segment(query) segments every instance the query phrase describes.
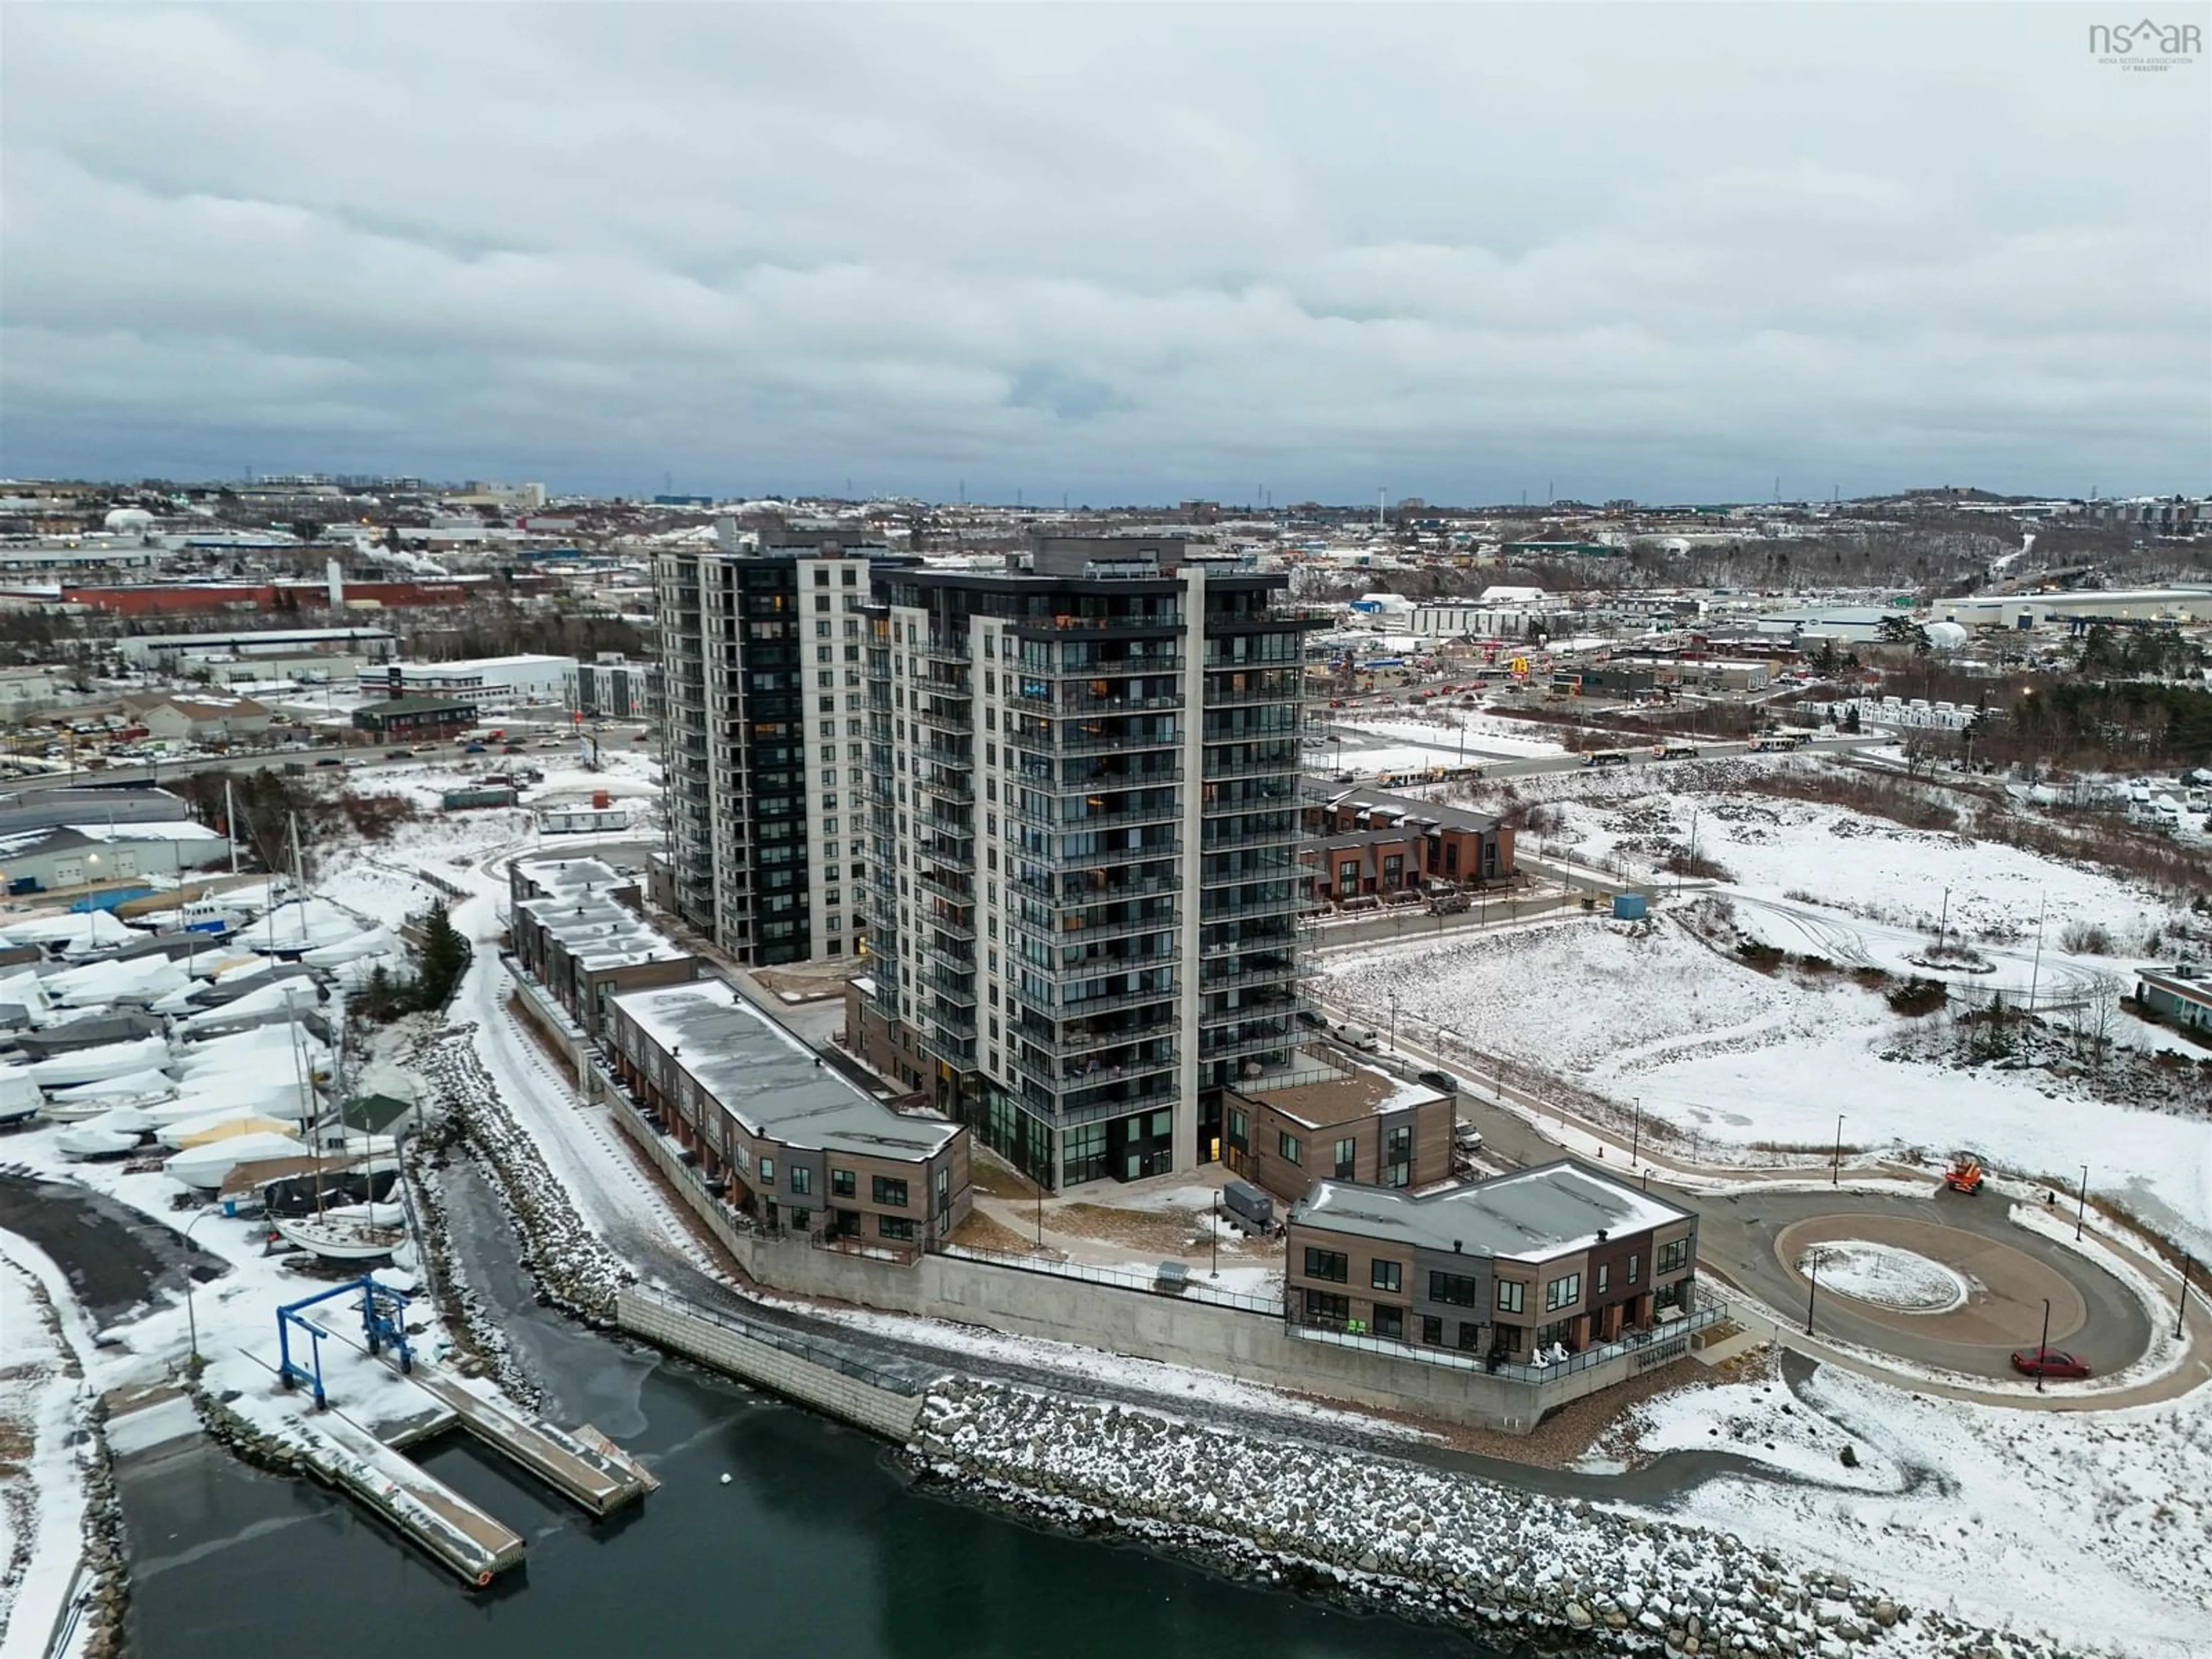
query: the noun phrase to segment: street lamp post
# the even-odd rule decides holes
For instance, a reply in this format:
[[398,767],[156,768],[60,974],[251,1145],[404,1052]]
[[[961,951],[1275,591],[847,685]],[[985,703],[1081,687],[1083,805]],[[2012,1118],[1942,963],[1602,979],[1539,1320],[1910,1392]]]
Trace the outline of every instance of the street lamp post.
[[1839,1113],[1838,1120],[1833,1161],[1832,1166],[1832,1186],[1839,1186],[1842,1130],[1845,1116]]
[[1805,1331],[1806,1335],[1813,1335],[1814,1300],[1817,1293],[1817,1274],[1820,1252],[1816,1245],[1808,1254],[1808,1291]]
[[1637,1164],[1640,1157],[1640,1096],[1634,1098],[1634,1112],[1632,1144],[1632,1169]]
[[1400,1005],[1399,994],[1394,991],[1389,997],[1390,1024],[1390,1046],[1394,1056],[1397,1052],[1395,1036]]
[[2177,1302],[2177,1312],[2175,1334],[2178,1340],[2184,1334],[2186,1305],[2191,1286],[2191,1276],[2193,1267],[2193,1257],[2185,1253],[2180,1286]]
[[2044,1392],[2044,1371],[2048,1356],[2048,1340],[2051,1303],[2047,1297],[2042,1299],[2044,1310],[2042,1334],[2037,1353],[2038,1363],[2035,1387],[2039,1394]]
[[2076,1242],[2081,1242],[2085,1220],[2087,1185],[2089,1166],[2086,1164],[2082,1166],[2082,1176],[2077,1198],[2077,1212]]
[[1209,1230],[1212,1245],[1212,1265],[1210,1277],[1215,1279],[1218,1279],[1218,1228],[1220,1224],[1224,1190],[1218,1188],[1216,1192],[1212,1223]]
[[[190,1346],[189,1370],[196,1376],[201,1363],[197,1338],[196,1311],[192,1297],[192,1272],[188,1253],[185,1267],[185,1286]],[[194,1218],[184,1230],[183,1239],[189,1251],[192,1231],[201,1223],[220,1212],[210,1208]]]

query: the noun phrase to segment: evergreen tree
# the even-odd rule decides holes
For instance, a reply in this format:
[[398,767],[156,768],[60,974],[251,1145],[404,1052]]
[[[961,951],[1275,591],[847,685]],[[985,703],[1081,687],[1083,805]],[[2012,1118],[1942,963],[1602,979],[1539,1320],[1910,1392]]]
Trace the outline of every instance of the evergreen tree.
[[452,924],[447,907],[441,903],[433,908],[423,921],[422,944],[416,954],[415,1006],[432,1011],[442,1007],[457,989],[472,959],[472,950],[469,940]]

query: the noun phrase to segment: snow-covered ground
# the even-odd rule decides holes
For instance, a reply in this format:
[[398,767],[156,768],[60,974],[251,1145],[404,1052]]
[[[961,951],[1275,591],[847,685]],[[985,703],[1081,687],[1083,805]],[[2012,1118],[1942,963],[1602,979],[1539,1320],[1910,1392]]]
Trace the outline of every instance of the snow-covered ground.
[[77,1354],[90,1345],[67,1322],[74,1321],[64,1278],[45,1254],[15,1235],[0,1232],[0,1657],[42,1655],[82,1548],[85,1504],[76,1453],[70,1444],[84,1400]]
[[[1345,767],[1365,772],[1475,763],[1489,759],[1558,757],[1566,753],[1553,727],[1483,711],[1449,708],[1380,716],[1357,710],[1314,712],[1348,734],[1342,744]],[[1309,753],[1334,762],[1338,749],[1333,734]]]
[[[2212,1590],[2203,1570],[2212,1532],[2212,1411],[2199,1394],[2159,1407],[2091,1414],[1989,1408],[1906,1392],[1834,1367],[1821,1368],[1796,1403],[1779,1382],[1684,1390],[1639,1406],[1632,1431],[1642,1453],[1698,1447],[1729,1450],[1786,1468],[1819,1469],[1824,1485],[1801,1488],[1730,1479],[1702,1486],[1668,1513],[1787,1547],[1925,1605],[1988,1625],[2045,1628],[2069,1643],[2149,1658],[2203,1655]],[[1862,1462],[1857,1471],[1840,1467],[1840,1448],[1848,1439]]]
[[1559,1074],[1697,1133],[1697,1149],[1708,1158],[1755,1146],[1827,1146],[1841,1115],[1848,1145],[1917,1148],[1939,1158],[1961,1145],[2026,1172],[2062,1176],[2088,1164],[2094,1187],[2121,1197],[2154,1222],[2212,1243],[2212,1127],[2203,1118],[2136,1110],[2072,1091],[2041,1071],[1943,1067],[1897,1054],[1903,1024],[1881,996],[1843,975],[1765,975],[1666,923],[1651,928],[1577,918],[1440,946],[1431,942],[1335,954],[1323,962],[1326,994],[1378,1025],[1397,997],[1400,1029],[1418,1042],[1437,1032]]
[[1897,1246],[1872,1241],[1846,1239],[1825,1242],[1809,1248],[1799,1259],[1796,1268],[1802,1274],[1815,1275],[1820,1290],[1899,1311],[1930,1314],[1947,1312],[1965,1304],[1974,1287],[1969,1279],[1943,1264]]

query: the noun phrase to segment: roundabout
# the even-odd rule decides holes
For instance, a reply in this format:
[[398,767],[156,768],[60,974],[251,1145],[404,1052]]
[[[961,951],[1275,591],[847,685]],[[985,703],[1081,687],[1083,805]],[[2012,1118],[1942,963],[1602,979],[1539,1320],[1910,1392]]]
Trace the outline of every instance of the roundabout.
[[2011,1379],[2010,1352],[2043,1340],[2048,1307],[2048,1342],[2081,1354],[2100,1378],[2123,1370],[2149,1350],[2151,1316],[2126,1285],[2063,1242],[2014,1224],[2004,1202],[1937,1193],[1921,1198],[1845,1191],[1756,1193],[1707,1199],[1700,1207],[1699,1255],[1719,1272],[1801,1328],[1809,1310],[1814,1334],[1918,1365],[1979,1377]]

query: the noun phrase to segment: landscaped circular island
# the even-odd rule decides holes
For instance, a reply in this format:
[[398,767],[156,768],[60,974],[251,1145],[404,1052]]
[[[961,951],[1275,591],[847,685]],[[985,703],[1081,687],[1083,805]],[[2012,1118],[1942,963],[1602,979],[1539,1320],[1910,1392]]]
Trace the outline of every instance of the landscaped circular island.
[[1865,1240],[1841,1239],[1809,1245],[1796,1263],[1799,1274],[1817,1279],[1820,1290],[1899,1312],[1942,1315],[1966,1304],[1972,1287],[1966,1276],[1935,1260],[1895,1245]]

